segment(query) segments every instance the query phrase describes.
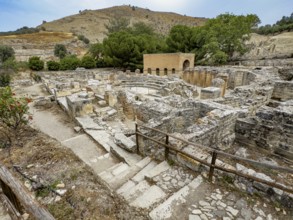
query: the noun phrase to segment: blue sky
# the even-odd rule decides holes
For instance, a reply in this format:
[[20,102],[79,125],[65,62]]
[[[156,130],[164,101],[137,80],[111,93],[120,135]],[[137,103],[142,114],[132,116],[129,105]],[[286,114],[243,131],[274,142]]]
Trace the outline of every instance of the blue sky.
[[43,20],[50,21],[58,19],[68,15],[77,14],[79,10],[90,9],[99,9],[118,5],[129,4],[140,7],[149,9],[155,11],[163,11],[174,12],[185,15],[196,17],[204,17],[211,18],[223,13],[227,12],[239,15],[253,14],[257,14],[261,20],[263,24],[273,24],[284,15],[289,16],[293,11],[293,0],[143,0],[127,0],[72,0],[0,0],[0,31],[6,31],[13,30],[25,26],[34,27],[42,23]]

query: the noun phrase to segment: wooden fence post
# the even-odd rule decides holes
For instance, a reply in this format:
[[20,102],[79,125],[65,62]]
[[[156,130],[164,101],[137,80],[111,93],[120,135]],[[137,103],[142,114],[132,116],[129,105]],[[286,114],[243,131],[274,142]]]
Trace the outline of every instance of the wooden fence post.
[[135,123],[135,130],[136,136],[136,140],[137,154],[139,154],[139,147],[138,134],[139,130],[138,129],[138,125],[139,124]]
[[[165,160],[169,159],[168,158],[169,152],[169,148],[167,147],[165,147]],[[169,137],[167,134],[166,137],[165,144],[168,145],[169,143]]]
[[212,153],[212,158],[210,167],[209,176],[209,181],[212,182],[212,179],[214,171],[214,167],[216,160],[217,154],[214,150]]

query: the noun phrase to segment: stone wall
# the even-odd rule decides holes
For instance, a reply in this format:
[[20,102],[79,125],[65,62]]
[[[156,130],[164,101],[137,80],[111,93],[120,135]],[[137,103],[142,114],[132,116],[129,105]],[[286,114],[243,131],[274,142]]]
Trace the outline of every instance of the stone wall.
[[293,81],[276,81],[274,87],[273,93],[271,98],[279,100],[284,101],[288,100],[293,99]]
[[292,107],[284,108],[274,108],[265,106],[259,109],[254,117],[242,118],[237,119],[235,130],[236,134],[236,142],[244,146],[265,148],[265,149],[288,158],[293,159],[293,114]]

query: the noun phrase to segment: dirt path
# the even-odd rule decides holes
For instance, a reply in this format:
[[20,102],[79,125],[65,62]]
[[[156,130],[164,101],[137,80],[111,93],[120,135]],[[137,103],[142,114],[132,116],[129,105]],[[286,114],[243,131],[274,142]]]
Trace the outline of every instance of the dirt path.
[[[96,174],[97,174],[103,171],[119,162],[116,158],[106,152],[103,148],[99,146],[91,139],[86,134],[80,133],[76,133],[74,130],[74,126],[76,126],[68,116],[56,105],[50,108],[46,109],[39,109],[34,107],[33,102],[30,106],[30,111],[33,117],[31,124],[32,127],[42,132],[59,141],[63,145],[71,149],[77,156],[94,170]],[[29,96],[33,96],[37,95],[41,96],[45,96],[49,95],[42,89],[42,85],[38,84],[28,87],[22,88],[18,93],[24,94]]]

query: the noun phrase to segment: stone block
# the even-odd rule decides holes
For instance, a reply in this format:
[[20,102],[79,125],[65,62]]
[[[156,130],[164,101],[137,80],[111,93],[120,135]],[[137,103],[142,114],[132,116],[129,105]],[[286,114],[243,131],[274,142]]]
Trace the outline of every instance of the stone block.
[[99,101],[98,100],[98,105],[101,107],[106,107],[107,106],[107,102],[103,100]]
[[209,87],[201,89],[201,93],[200,98],[203,99],[215,99],[220,97],[221,95],[221,90],[220,88],[212,87]]
[[135,152],[136,150],[136,143],[131,140],[131,139],[127,137],[122,133],[116,133],[115,136],[115,141],[117,145],[126,150],[131,152]]

